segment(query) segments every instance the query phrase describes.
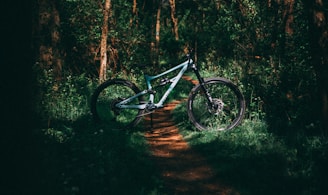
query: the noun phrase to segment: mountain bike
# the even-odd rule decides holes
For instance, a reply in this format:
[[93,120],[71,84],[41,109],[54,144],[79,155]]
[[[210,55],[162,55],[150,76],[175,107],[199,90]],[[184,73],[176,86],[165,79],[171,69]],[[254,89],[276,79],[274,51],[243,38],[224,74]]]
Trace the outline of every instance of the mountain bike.
[[[144,116],[153,112],[157,109],[164,107],[164,102],[178,83],[187,70],[192,70],[197,78],[198,82],[191,90],[188,96],[187,103],[187,110],[188,116],[192,124],[199,130],[229,130],[240,124],[243,118],[245,111],[245,100],[243,95],[237,86],[229,80],[221,77],[211,78],[203,78],[200,73],[190,54],[187,54],[187,59],[183,62],[159,74],[153,76],[145,74],[144,77],[147,89],[141,90],[131,81],[117,78],[108,80],[99,85],[95,90],[91,98],[91,112],[95,120],[109,123],[117,128],[129,128],[137,125]],[[168,86],[162,96],[155,98],[157,94],[157,89],[164,86]],[[158,86],[152,86],[154,80],[160,80]],[[175,73],[172,78],[163,77]]]

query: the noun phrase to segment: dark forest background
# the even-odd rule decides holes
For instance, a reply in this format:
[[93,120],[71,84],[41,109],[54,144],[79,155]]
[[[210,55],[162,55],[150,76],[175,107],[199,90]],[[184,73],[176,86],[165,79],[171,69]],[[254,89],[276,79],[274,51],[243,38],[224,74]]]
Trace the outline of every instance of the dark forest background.
[[65,0],[57,1],[40,0],[33,2],[32,9],[31,49],[29,51],[32,56],[33,68],[37,77],[37,82],[42,89],[34,93],[46,96],[64,88],[70,80],[79,77],[85,81],[98,79],[99,83],[108,78],[127,76],[139,79],[143,73],[160,71],[183,59],[185,48],[193,48],[196,62],[201,69],[208,72],[215,71],[217,76],[227,77],[240,85],[248,100],[250,112],[262,112],[272,131],[279,134],[287,134],[296,129],[301,129],[310,134],[326,134],[328,117],[327,110],[327,6],[325,1],[283,1],[277,0],[259,1],[245,0],[223,1],[217,0],[195,1],[191,0],[175,2],[171,0],[157,1],[122,1],[118,2]]
[[[251,137],[258,143],[264,131],[268,137],[260,141],[266,142],[274,137],[280,142],[270,142],[281,154],[288,151],[284,163],[277,164],[286,166],[285,181],[291,186],[310,182],[309,186],[292,191],[307,194],[314,194],[325,190],[328,157],[327,153],[328,113],[328,3],[323,0],[263,0],[206,0],[202,1],[190,0],[179,1],[163,0],[82,1],[78,0],[30,0],[18,2],[5,2],[1,14],[2,27],[1,76],[1,107],[3,111],[1,145],[2,160],[1,171],[5,173],[0,177],[4,192],[39,192],[39,186],[44,186],[41,192],[48,192],[46,188],[59,187],[59,183],[66,182],[70,185],[56,192],[71,194],[77,193],[77,186],[82,185],[83,181],[73,179],[72,185],[67,178],[87,177],[87,173],[69,172],[67,177],[60,174],[68,169],[66,164],[57,159],[65,160],[75,165],[64,151],[69,147],[73,151],[87,143],[90,150],[99,146],[87,139],[94,126],[89,119],[89,99],[95,87],[106,79],[120,77],[132,80],[142,87],[142,74],[152,72],[159,72],[183,60],[186,48],[193,48],[196,61],[204,75],[225,77],[230,79],[241,88],[247,101],[246,123],[237,132],[241,131],[240,135]],[[113,144],[107,151],[112,156],[104,159],[117,166],[122,163],[120,158],[115,156],[118,145]],[[218,140],[207,143],[214,147],[221,139],[229,139],[221,136]],[[262,123],[260,133],[251,125]],[[104,180],[98,180],[90,186],[98,186]],[[59,176],[59,181],[51,179],[47,182],[46,177],[54,178]],[[81,125],[90,129],[81,132]],[[109,133],[108,137],[123,136]],[[90,153],[93,159],[99,160],[100,156],[94,156]],[[79,123],[89,121],[88,125]],[[55,151],[57,155],[48,155]],[[119,178],[122,173],[113,176]],[[188,125],[184,127],[188,133]],[[239,136],[233,133],[229,136]],[[109,183],[116,183],[110,179]],[[126,164],[127,171],[130,165]]]

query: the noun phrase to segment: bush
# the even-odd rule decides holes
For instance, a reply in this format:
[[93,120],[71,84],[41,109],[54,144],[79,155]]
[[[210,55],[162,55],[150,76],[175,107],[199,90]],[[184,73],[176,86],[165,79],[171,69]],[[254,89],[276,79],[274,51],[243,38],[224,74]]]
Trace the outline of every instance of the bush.
[[92,81],[83,74],[76,76],[68,75],[63,77],[61,81],[57,81],[53,78],[52,69],[48,70],[44,70],[42,73],[39,69],[38,75],[38,79],[37,94],[35,97],[36,101],[36,114],[43,123],[47,122],[48,126],[54,121],[74,121],[83,116],[89,114],[89,99],[91,95],[93,89],[95,85]]

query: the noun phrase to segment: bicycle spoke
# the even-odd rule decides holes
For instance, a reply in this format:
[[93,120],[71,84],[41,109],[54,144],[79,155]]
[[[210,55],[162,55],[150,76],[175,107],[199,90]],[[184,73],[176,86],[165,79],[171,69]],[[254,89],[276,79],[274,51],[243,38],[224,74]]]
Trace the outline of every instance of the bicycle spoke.
[[[127,81],[123,80],[113,80],[105,83],[99,86],[96,90],[92,98],[92,112],[95,118],[101,121],[109,124],[116,128],[117,127],[124,127],[128,126],[135,125],[139,122],[140,118],[139,116],[142,112],[142,110],[134,109],[121,109],[116,106],[118,103],[136,94],[139,90],[133,85]],[[138,105],[142,98],[137,98],[132,101],[128,104],[134,105]]]
[[197,86],[189,96],[188,103],[188,113],[189,117],[196,127],[201,130],[208,129],[219,130],[223,130],[230,129],[239,124],[242,118],[244,113],[245,105],[243,97],[239,91],[236,87],[226,80],[218,78],[216,79],[207,80],[205,86],[212,98],[211,106],[208,104],[206,96],[201,87]]

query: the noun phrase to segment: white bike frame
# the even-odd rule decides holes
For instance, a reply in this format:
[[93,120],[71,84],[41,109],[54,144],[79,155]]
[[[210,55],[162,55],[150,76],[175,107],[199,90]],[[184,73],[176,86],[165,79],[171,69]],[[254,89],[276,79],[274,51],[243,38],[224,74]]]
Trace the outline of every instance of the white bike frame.
[[[145,74],[145,79],[147,87],[147,90],[144,90],[139,93],[124,100],[116,104],[115,106],[121,109],[145,109],[147,105],[152,104],[153,104],[155,108],[159,108],[164,106],[163,105],[168,96],[175,87],[185,72],[193,63],[192,59],[188,59],[188,60],[160,74],[152,76],[146,75]],[[154,93],[151,92],[153,88],[151,84],[151,81],[174,71],[178,69],[181,69],[177,75],[168,81],[172,82],[171,83],[169,87],[158,102],[154,104]],[[147,103],[135,105],[127,105],[127,104],[140,96],[145,95],[145,94],[149,94],[149,100]]]

